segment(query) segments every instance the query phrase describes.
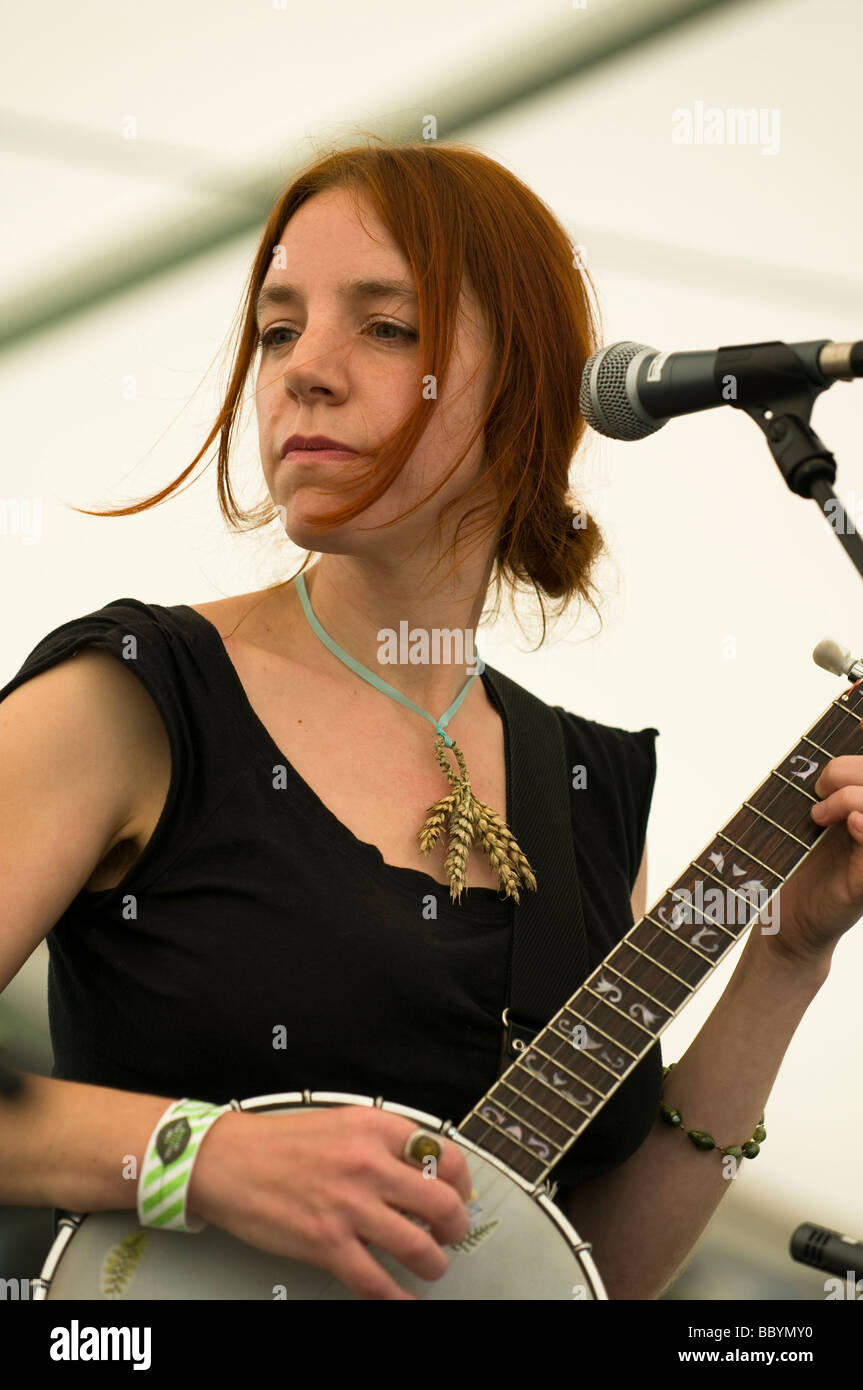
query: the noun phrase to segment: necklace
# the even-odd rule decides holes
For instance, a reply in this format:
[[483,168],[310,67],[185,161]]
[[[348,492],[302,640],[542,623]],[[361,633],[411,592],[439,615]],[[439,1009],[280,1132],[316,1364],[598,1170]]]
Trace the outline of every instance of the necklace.
[[[475,672],[440,719],[436,719],[340,648],[321,626],[311,607],[302,571],[295,581],[303,610],[312,629],[329,650],[359,676],[382,692],[431,722],[437,733],[434,748],[435,756],[452,789],[449,794],[427,809],[425,821],[418,833],[419,849],[427,856],[446,829],[449,844],[445,862],[452,902],[459,902],[466,887],[466,865],[472,845],[477,841],[497,873],[500,886],[518,904],[520,883],[535,891],[536,882],[532,869],[503,818],[474,795],[462,752],[444,728],[460,706],[476,676]],[[450,749],[457,760],[458,772],[454,770],[447,754]]]

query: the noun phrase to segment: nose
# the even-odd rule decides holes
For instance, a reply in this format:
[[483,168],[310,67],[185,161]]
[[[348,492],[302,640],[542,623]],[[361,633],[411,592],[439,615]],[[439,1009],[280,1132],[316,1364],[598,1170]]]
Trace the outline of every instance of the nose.
[[302,399],[316,395],[339,396],[346,391],[346,363],[348,342],[343,331],[332,325],[328,327],[322,324],[313,330],[307,327],[297,340],[283,369],[283,378],[286,391]]

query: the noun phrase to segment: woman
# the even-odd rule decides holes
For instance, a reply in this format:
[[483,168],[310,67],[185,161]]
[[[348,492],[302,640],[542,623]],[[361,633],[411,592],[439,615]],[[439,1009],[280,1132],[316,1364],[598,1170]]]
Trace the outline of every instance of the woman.
[[[202,453],[220,430],[219,495],[226,517],[239,519],[227,471],[230,434],[256,350],[260,350],[255,392],[262,467],[271,502],[251,515],[259,524],[277,515],[291,541],[321,556],[305,578],[214,603],[167,608],[122,598],[49,634],[0,695],[0,761],[5,769],[0,826],[9,912],[0,951],[2,985],[49,931],[53,1078],[28,1078],[15,1145],[0,1139],[0,1201],[91,1211],[136,1206],[127,1156],[144,1168],[169,1096],[226,1104],[230,1097],[306,1088],[370,1094],[457,1119],[495,1079],[512,895],[534,889],[529,866],[505,837],[507,776],[503,714],[470,661],[384,664],[383,633],[475,632],[494,576],[562,601],[589,597],[600,533],[566,493],[570,461],[583,433],[575,386],[596,338],[584,281],[564,232],[545,206],[509,172],[469,148],[441,145],[351,149],[320,160],[293,182],[272,211],[254,261],[228,397]],[[462,1153],[444,1141],[434,1183],[404,1153],[415,1126],[393,1112],[347,1106],[280,1117],[225,1113],[202,1132],[182,1209],[260,1248],[323,1266],[362,1298],[412,1298],[368,1252],[371,1243],[426,1280],[441,1277],[449,1263],[441,1247],[466,1237],[471,1181]],[[863,909],[863,759],[837,758],[821,777],[822,823],[836,826],[781,892],[781,931],[753,931],[725,993],[666,1085],[665,1102],[730,1146],[752,1137],[794,1027],[828,974],[833,947]],[[611,1299],[655,1299],[678,1270],[729,1186],[729,1169],[659,1120],[661,1056],[657,1042],[554,1171],[560,1204],[592,1248]],[[571,768],[583,767],[589,794],[570,797],[591,967],[645,910],[644,834],[654,778],[654,728],[631,734],[558,708]],[[423,854],[417,832],[447,788],[432,723],[455,741],[510,862],[441,836]],[[57,769],[49,794],[35,766]],[[42,845],[58,846],[46,881]]]

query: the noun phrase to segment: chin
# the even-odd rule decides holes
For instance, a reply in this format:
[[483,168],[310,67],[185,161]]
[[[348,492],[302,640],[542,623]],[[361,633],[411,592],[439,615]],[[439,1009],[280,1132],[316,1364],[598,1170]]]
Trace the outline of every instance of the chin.
[[388,533],[376,529],[380,520],[375,509],[340,525],[313,527],[308,518],[319,512],[326,511],[327,505],[342,505],[338,500],[334,503],[330,494],[319,493],[313,501],[294,497],[288,504],[274,503],[277,513],[276,520],[291,542],[301,549],[319,552],[363,555],[380,553],[381,536]]
[[323,527],[319,529],[311,526],[302,515],[298,515],[297,508],[289,508],[276,504],[277,520],[289,540],[300,549],[324,553],[344,553],[348,547],[347,543],[352,534],[352,528],[347,525],[329,528]]

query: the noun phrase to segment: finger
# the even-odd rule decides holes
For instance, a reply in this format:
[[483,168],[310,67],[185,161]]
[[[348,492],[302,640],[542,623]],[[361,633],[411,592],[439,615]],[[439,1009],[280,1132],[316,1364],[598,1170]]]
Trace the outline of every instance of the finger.
[[422,1171],[400,1158],[386,1172],[385,1178],[377,1185],[379,1194],[391,1207],[427,1222],[433,1236],[441,1245],[456,1244],[466,1237],[470,1229],[470,1218],[466,1205],[455,1188],[440,1177],[425,1177]]
[[828,796],[823,800],[814,804],[810,809],[810,815],[819,825],[826,825],[847,819],[849,815],[855,811],[863,811],[863,786],[857,784],[850,786],[846,786]]
[[863,783],[863,755],[840,755],[832,759],[825,765],[812,789],[816,796],[824,798],[844,786]]
[[473,1194],[473,1180],[464,1154],[453,1141],[444,1144],[442,1156],[437,1165],[438,1176],[455,1188],[462,1200],[466,1203],[470,1200]]
[[342,1256],[332,1264],[331,1271],[338,1279],[361,1298],[369,1300],[417,1301],[417,1297],[406,1290],[371,1256],[359,1240],[354,1240],[348,1247]]
[[357,1233],[361,1239],[394,1257],[406,1269],[427,1281],[442,1278],[449,1266],[449,1258],[430,1232],[409,1217],[380,1202],[376,1202],[364,1210],[357,1222]]
[[[470,1200],[473,1189],[473,1183],[467,1161],[463,1153],[455,1143],[437,1135],[441,1150],[441,1157],[434,1160],[430,1167],[427,1159],[423,1171],[432,1171],[436,1177],[453,1186],[465,1203]],[[404,1158],[404,1147],[407,1140],[416,1127],[412,1126],[395,1135],[396,1142],[399,1146],[395,1154],[411,1168],[415,1168],[415,1163]]]

